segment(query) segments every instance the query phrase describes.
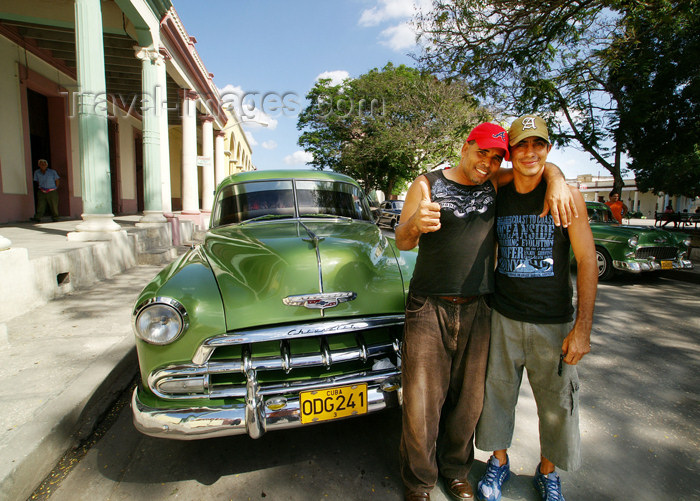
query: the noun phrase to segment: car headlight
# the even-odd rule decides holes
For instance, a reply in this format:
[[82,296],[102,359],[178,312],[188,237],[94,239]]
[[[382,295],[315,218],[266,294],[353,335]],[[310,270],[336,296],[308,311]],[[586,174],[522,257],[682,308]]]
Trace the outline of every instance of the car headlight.
[[150,300],[136,308],[134,315],[134,329],[137,336],[147,343],[158,345],[166,345],[176,340],[188,327],[187,313],[183,305],[171,298],[157,297]]
[[688,238],[684,240],[683,240],[682,244],[687,248],[689,248],[691,245],[691,240],[692,239]]
[[628,244],[629,246],[634,248],[635,247],[638,245],[638,235],[635,235],[628,239]]

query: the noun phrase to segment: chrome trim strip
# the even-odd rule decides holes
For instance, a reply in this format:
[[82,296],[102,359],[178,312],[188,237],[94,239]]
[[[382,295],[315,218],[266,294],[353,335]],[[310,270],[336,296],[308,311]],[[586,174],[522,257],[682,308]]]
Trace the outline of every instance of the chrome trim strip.
[[403,313],[385,316],[363,317],[304,324],[298,324],[283,326],[273,326],[266,328],[254,329],[228,333],[207,339],[200,345],[192,359],[192,363],[196,365],[203,365],[207,363],[216,347],[237,345],[250,343],[338,334],[352,332],[358,332],[371,329],[396,325],[403,325],[405,317]]
[[317,260],[318,273],[319,279],[319,292],[323,293],[324,291],[322,269],[322,264],[320,255],[319,244],[320,241],[324,240],[324,237],[319,237],[312,231],[299,219],[299,224],[303,227],[309,236],[309,238],[302,238],[303,241],[311,242],[314,246]]

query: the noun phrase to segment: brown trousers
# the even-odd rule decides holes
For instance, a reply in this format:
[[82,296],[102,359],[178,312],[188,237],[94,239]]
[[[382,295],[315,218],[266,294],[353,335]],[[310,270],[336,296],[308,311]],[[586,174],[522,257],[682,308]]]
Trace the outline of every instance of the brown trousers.
[[405,488],[410,491],[429,491],[437,483],[438,473],[447,478],[466,478],[474,459],[473,435],[483,404],[485,374],[488,354],[491,310],[482,296],[467,304],[452,304],[435,297],[415,296],[411,294],[407,303],[402,356],[403,426],[400,448],[401,472]]

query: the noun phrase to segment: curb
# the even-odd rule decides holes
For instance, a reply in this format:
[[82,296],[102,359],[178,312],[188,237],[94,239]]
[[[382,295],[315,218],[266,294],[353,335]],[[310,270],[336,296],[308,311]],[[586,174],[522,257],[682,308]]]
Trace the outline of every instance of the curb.
[[131,337],[127,336],[114,345],[77,376],[73,383],[53,399],[49,401],[36,413],[33,421],[23,426],[13,438],[0,447],[0,499],[13,500],[26,500],[55,466],[68,449],[74,448],[94,430],[99,419],[128,386],[138,372],[138,366],[135,346]]

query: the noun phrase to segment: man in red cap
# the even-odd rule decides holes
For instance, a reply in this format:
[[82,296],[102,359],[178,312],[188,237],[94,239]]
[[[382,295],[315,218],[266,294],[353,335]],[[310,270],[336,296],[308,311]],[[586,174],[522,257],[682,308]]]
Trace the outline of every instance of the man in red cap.
[[[499,171],[502,160],[509,160],[508,135],[505,129],[492,123],[482,123],[471,131],[462,149],[460,163],[454,168],[435,171],[419,176],[409,188],[396,232],[396,246],[402,250],[413,249],[420,243],[406,307],[406,317],[402,350],[403,425],[400,449],[402,475],[406,500],[428,500],[439,475],[443,477],[446,492],[454,499],[469,499],[474,496],[467,477],[474,459],[473,434],[483,406],[484,383],[489,341],[491,311],[486,297],[494,291],[495,241],[494,225],[497,185],[512,181],[512,171]],[[548,201],[564,198],[556,212],[569,221],[571,206],[570,193],[560,170],[550,164],[545,175],[549,183]]]

